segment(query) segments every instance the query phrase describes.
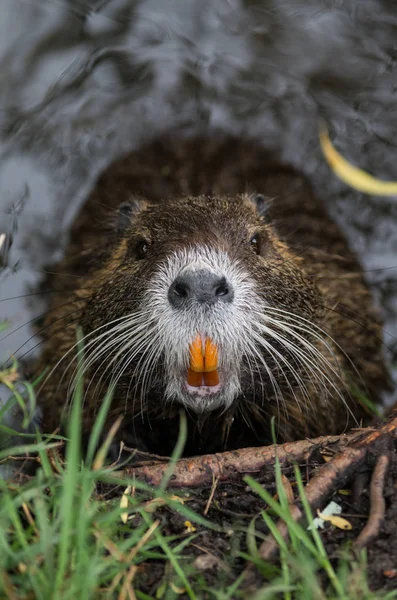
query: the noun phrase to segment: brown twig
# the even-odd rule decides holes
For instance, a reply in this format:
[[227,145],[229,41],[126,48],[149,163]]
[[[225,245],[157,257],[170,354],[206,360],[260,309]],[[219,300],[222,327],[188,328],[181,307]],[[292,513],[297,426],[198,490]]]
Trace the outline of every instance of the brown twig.
[[163,463],[168,462],[171,458],[170,456],[160,455],[155,454],[147,452],[131,447],[123,445],[122,451],[130,454],[134,459],[134,465],[136,466],[152,464],[159,462]]
[[218,478],[214,476],[213,478],[213,482],[208,500],[203,513],[205,517],[207,515],[217,486],[219,480]]
[[134,578],[138,568],[137,565],[131,565],[131,566],[124,578],[123,585],[117,600],[127,600],[127,596],[129,600],[136,600],[136,596],[134,591],[132,587],[132,581]]
[[[381,443],[391,435],[397,435],[397,415],[395,411],[389,422],[381,428],[367,432],[363,430],[362,435],[340,453],[331,461],[322,466],[317,473],[305,487],[305,495],[312,509],[320,508],[326,499],[340,487],[344,486],[350,477],[365,461],[369,450],[375,449],[377,445]],[[278,545],[273,536],[269,536],[262,544],[259,549],[260,556],[267,561],[278,552]],[[296,521],[300,520],[303,515],[299,499],[291,508],[292,518]],[[288,535],[288,529],[284,521],[279,521],[276,528],[285,540]]]
[[[230,480],[240,474],[260,472],[264,467],[273,467],[277,456],[281,466],[305,460],[315,452],[333,444],[337,445],[339,449],[360,436],[362,432],[356,432],[352,434],[336,436],[324,436],[314,439],[262,447],[247,448],[231,451],[182,459],[177,462],[169,484],[170,487],[196,487],[212,484],[214,477],[221,481]],[[128,476],[134,476],[139,480],[143,480],[152,485],[156,486],[160,484],[168,465],[167,463],[154,462],[148,465],[136,467],[127,467],[123,472]]]
[[366,546],[378,535],[380,527],[385,515],[385,500],[383,494],[384,485],[390,459],[387,455],[381,455],[378,459],[371,479],[370,492],[370,515],[367,523],[353,545],[358,551]]

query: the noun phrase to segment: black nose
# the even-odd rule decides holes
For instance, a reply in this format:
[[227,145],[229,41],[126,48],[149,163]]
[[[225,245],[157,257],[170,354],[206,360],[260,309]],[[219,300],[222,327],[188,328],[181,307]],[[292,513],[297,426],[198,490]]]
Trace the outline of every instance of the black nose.
[[234,295],[233,289],[224,276],[220,276],[208,270],[200,269],[202,270],[186,270],[176,278],[169,288],[168,297],[170,304],[175,308],[182,308],[193,301],[199,303],[214,304],[217,302],[232,302]]

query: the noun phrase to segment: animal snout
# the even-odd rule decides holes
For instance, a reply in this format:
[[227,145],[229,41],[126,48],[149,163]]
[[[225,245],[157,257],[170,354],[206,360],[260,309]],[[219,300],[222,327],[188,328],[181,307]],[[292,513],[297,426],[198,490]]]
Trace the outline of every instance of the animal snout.
[[232,302],[234,296],[234,292],[230,283],[225,276],[220,275],[209,270],[199,269],[201,270],[186,269],[178,275],[169,288],[168,297],[170,304],[175,308],[183,308],[193,302],[210,305],[219,302],[228,303]]

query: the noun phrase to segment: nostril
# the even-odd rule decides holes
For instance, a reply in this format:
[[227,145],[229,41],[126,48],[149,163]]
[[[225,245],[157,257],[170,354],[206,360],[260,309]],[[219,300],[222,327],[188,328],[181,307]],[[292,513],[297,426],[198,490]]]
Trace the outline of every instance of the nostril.
[[215,297],[223,297],[228,295],[230,291],[228,283],[225,277],[223,277],[215,281],[214,293]]
[[177,283],[174,287],[174,293],[178,296],[182,297],[186,297],[188,296],[189,288],[187,284]]
[[188,277],[184,276],[179,276],[171,285],[168,291],[168,299],[171,305],[175,308],[181,308],[186,306],[188,302],[192,297],[194,287]]
[[226,283],[225,282],[221,284],[215,289],[215,295],[218,296],[225,296],[229,293],[229,289]]

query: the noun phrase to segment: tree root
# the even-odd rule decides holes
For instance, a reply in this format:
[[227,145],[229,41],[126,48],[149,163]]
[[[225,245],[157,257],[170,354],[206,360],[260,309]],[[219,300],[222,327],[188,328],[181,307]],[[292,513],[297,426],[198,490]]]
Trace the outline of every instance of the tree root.
[[[348,435],[332,436],[323,436],[311,440],[307,439],[296,442],[262,447],[245,448],[226,452],[180,459],[176,464],[168,486],[173,487],[198,487],[212,484],[215,478],[221,481],[231,480],[242,474],[256,473],[268,467],[273,469],[277,455],[280,465],[284,466],[310,459],[314,452],[335,446],[337,451],[359,437],[363,433],[359,431]],[[168,467],[168,462],[153,461],[146,465],[136,467],[127,467],[123,472],[128,476],[133,476],[154,486],[159,485]]]
[[[352,441],[347,447],[336,455],[334,459],[322,466],[317,473],[305,487],[305,494],[312,510],[316,510],[339,488],[344,486],[350,478],[366,461],[369,452],[377,453],[381,452],[371,483],[371,515],[367,525],[357,540],[358,547],[363,547],[377,533],[384,514],[383,485],[389,461],[385,448],[390,445],[390,441],[397,436],[397,412],[393,411],[390,421],[378,429],[369,431],[363,430],[360,436]],[[269,536],[260,546],[259,553],[263,559],[268,560],[278,552],[278,545],[273,536]],[[301,507],[301,503],[298,499],[291,507],[292,518],[297,521],[303,517],[303,511]],[[281,536],[286,539],[288,535],[288,529],[284,521],[277,522],[277,528]]]
[[385,515],[385,501],[383,495],[384,484],[390,461],[389,456],[382,454],[378,459],[377,463],[373,472],[370,489],[370,504],[371,506],[369,520],[359,535],[354,544],[355,550],[360,550],[369,544],[378,534]]

